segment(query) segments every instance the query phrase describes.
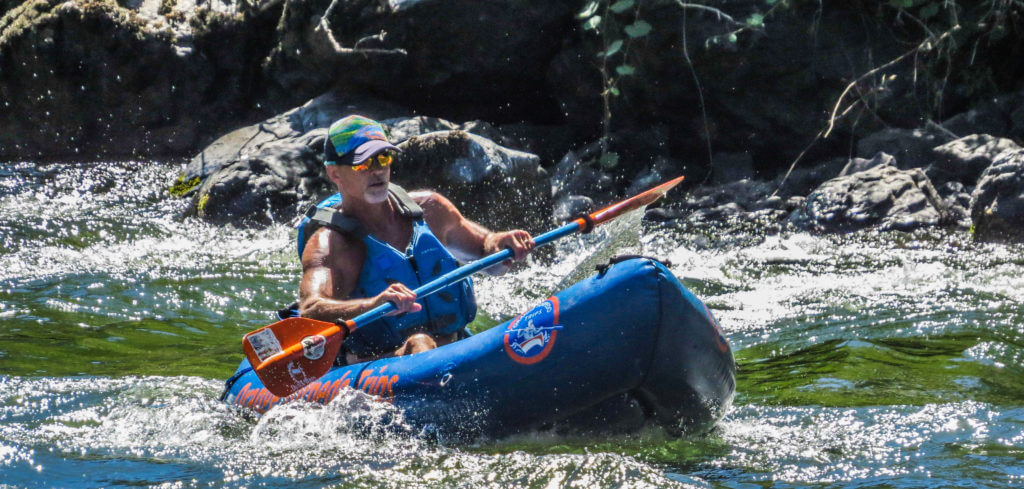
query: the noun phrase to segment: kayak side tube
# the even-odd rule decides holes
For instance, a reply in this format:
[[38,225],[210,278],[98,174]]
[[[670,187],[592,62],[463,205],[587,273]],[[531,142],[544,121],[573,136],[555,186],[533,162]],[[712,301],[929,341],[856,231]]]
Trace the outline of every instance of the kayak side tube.
[[706,305],[679,282],[663,264],[654,262],[658,269],[661,296],[659,325],[653,361],[643,382],[634,394],[653,411],[654,417],[669,430],[676,432],[703,432],[723,417],[731,404],[736,386],[734,357],[723,330]]

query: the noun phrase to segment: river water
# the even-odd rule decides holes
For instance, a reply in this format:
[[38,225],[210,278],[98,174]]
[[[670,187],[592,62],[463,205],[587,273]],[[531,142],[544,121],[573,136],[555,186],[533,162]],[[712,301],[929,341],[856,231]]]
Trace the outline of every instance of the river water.
[[739,365],[737,395],[732,409],[709,435],[675,439],[654,428],[633,435],[581,438],[539,433],[466,445],[440,445],[402,434],[401,417],[352,393],[323,408],[300,404],[279,407],[258,420],[217,402],[222,385],[240,361],[240,335],[271,322],[270,311],[294,298],[299,270],[291,230],[286,223],[259,230],[221,228],[176,218],[185,202],[169,198],[165,189],[178,167],[130,162],[93,165],[0,164],[0,488],[154,487],[726,487],[1024,487],[1024,247],[971,244],[968,233],[872,234],[818,237],[802,233],[766,235],[751,226],[674,228],[626,219],[591,236],[565,238],[548,261],[535,260],[502,277],[477,279],[482,314],[475,328],[491,326],[588,272],[593,262],[613,253],[638,251],[670,260],[675,274],[710,306],[726,331]]

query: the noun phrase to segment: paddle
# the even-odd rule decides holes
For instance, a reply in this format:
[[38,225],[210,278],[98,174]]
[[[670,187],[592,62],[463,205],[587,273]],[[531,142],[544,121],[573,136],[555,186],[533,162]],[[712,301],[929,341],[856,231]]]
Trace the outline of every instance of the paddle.
[[[350,320],[339,321],[345,326],[306,318],[290,318],[270,325],[243,336],[243,349],[257,375],[269,391],[280,397],[285,397],[321,377],[329,371],[345,336],[352,330],[377,320],[396,309],[392,303],[385,303]],[[642,193],[609,206],[534,238],[535,246],[541,246],[576,232],[589,232],[595,227],[631,211],[655,202],[683,180],[681,176],[650,189]],[[414,290],[418,298],[426,297],[477,272],[512,258],[513,250],[505,249],[447,273]]]

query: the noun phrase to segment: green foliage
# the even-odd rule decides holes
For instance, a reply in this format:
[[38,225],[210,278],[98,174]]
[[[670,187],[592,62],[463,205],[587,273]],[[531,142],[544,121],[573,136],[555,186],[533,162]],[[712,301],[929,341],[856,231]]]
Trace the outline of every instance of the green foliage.
[[642,20],[636,20],[638,21],[624,27],[624,32],[630,37],[635,39],[643,37],[649,34],[652,30],[652,26],[648,23]]
[[600,55],[604,57],[609,57],[619,52],[623,45],[623,41],[621,39],[613,41],[608,47],[607,50],[602,52]]
[[629,48],[631,43],[647,36],[653,31],[653,26],[640,18],[640,10],[635,0],[590,0],[577,15],[584,32],[593,32],[598,36],[602,49],[597,54],[597,67],[602,79],[602,89],[600,93],[603,103],[602,136],[600,140],[601,148],[600,165],[605,168],[615,167],[618,163],[618,154],[608,151],[608,143],[612,116],[611,99],[623,95],[619,85],[620,78],[637,75],[637,68],[629,62]]
[[580,19],[588,19],[592,17],[597,11],[600,5],[598,1],[595,0],[588,3],[576,16]]
[[608,9],[617,14],[621,14],[634,7],[634,0],[620,0],[610,6]]

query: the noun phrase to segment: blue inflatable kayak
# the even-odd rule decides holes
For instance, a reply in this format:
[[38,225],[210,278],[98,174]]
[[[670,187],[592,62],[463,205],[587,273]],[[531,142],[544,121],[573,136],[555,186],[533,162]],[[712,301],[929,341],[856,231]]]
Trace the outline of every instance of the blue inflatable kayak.
[[724,414],[735,392],[735,366],[732,353],[720,327],[706,306],[688,290],[662,264],[650,259],[630,259],[613,265],[546,300],[512,320],[462,340],[427,352],[334,368],[323,377],[287,398],[278,398],[265,389],[245,359],[227,383],[225,402],[262,413],[279,403],[295,399],[327,403],[345,388],[359,389],[403,410],[406,421],[416,428],[446,436],[500,436],[553,426],[620,426],[653,420],[674,432],[701,432],[711,427]]

